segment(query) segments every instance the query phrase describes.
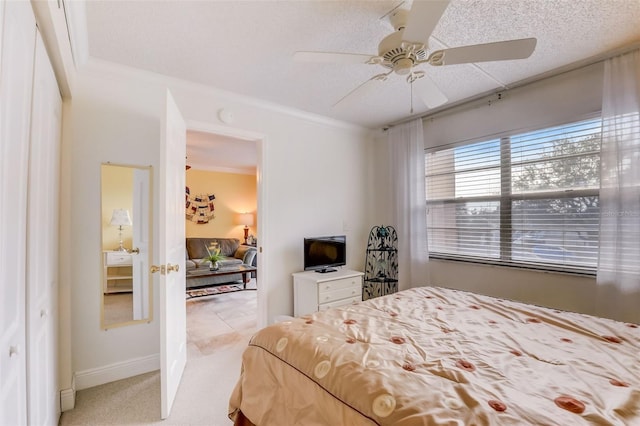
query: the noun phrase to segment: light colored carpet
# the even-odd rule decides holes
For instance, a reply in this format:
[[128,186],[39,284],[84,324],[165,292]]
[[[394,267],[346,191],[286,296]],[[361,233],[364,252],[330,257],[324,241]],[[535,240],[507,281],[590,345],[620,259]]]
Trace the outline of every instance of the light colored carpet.
[[[163,421],[160,420],[160,377],[158,371],[76,392],[76,409],[63,413],[59,425],[157,425],[228,426],[233,423],[227,417],[228,399],[240,373],[241,357],[250,337],[256,330],[257,291],[248,290],[187,300],[187,329],[188,359],[183,378],[174,403],[171,416]],[[255,289],[255,278],[246,287]]]
[[133,321],[133,298],[132,293],[128,292],[129,293],[120,293],[104,294],[104,323],[108,325],[117,323]]

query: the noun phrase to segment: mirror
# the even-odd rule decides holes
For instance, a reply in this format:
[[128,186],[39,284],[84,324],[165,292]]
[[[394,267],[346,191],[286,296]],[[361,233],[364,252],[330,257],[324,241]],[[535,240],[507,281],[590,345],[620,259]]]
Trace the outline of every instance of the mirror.
[[100,282],[101,304],[101,326],[105,329],[143,322],[149,322],[152,318],[152,281],[150,275],[152,218],[151,211],[151,166],[143,167],[107,163],[101,165],[101,252],[102,278]]

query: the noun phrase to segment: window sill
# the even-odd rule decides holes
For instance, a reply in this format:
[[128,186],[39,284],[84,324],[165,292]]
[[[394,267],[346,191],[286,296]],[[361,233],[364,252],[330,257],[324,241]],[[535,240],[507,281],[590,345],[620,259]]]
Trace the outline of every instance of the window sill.
[[507,262],[483,258],[463,257],[450,255],[436,254],[431,253],[428,258],[431,260],[440,260],[456,262],[460,262],[507,268],[550,273],[566,274],[575,276],[596,277],[596,270],[587,268],[559,266],[547,264],[537,264],[518,262]]

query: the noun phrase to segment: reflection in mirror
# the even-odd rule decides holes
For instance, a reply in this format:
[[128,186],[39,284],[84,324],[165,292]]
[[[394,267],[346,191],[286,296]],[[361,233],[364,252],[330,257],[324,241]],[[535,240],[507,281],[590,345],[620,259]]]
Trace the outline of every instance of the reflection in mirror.
[[100,290],[102,295],[101,324],[104,329],[142,322],[152,321],[152,293],[149,269],[151,254],[151,167],[143,167],[109,164],[101,164],[101,213],[102,247],[101,253],[102,275]]

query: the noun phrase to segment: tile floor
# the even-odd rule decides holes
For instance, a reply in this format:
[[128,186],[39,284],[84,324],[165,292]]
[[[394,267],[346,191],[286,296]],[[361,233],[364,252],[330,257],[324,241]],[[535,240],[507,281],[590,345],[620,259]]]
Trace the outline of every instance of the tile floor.
[[[188,360],[209,355],[226,347],[241,341],[245,342],[256,331],[257,291],[245,290],[237,292],[228,293],[191,299],[187,300],[187,328]],[[247,289],[255,289],[255,279],[247,285]]]

